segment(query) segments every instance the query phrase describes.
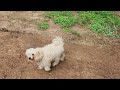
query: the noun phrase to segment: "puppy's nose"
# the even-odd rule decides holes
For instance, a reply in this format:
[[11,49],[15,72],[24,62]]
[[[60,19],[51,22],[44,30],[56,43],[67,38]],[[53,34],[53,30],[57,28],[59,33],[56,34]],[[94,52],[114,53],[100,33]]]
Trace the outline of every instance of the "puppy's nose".
[[31,60],[31,57],[28,58]]

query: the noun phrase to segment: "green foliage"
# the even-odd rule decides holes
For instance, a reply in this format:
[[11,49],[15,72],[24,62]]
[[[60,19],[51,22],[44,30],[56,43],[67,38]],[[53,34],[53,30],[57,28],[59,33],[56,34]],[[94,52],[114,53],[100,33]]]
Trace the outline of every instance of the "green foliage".
[[54,23],[59,25],[63,28],[69,28],[77,24],[79,24],[83,25],[87,27],[91,30],[96,33],[106,35],[104,36],[120,37],[120,34],[118,33],[117,32],[118,29],[119,31],[120,27],[120,18],[111,11],[79,11],[75,12],[78,14],[74,15],[73,16],[73,11],[49,11],[45,13],[45,16],[52,19],[54,22]]
[[76,24],[78,20],[77,19],[77,18],[73,16],[72,11],[50,11],[52,12],[47,12],[46,11],[45,16],[53,19],[54,23],[60,25],[62,27],[70,27]]
[[57,16],[54,20],[55,23],[63,27],[69,27],[73,26],[77,23],[78,19],[74,17],[70,17],[60,16],[58,18]]
[[49,11],[45,13],[45,16],[49,18],[53,18],[51,19],[61,16],[69,16],[67,17],[72,16],[72,11]]
[[50,27],[49,26],[48,22],[44,21],[39,23],[38,24],[38,28],[41,30],[46,30]]
[[106,35],[107,36],[116,36],[115,34],[116,30],[120,29],[120,18],[116,15],[114,14],[110,11],[85,11],[87,12],[83,11],[82,12],[78,12],[79,16],[79,20],[80,24],[82,24],[86,26],[92,30],[94,32]]

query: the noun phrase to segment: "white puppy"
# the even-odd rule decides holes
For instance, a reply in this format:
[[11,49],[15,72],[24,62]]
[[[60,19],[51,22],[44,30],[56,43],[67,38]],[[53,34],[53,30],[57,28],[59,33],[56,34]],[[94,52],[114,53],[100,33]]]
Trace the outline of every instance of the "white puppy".
[[[51,70],[50,66],[51,68],[51,63],[52,65],[52,66],[56,66],[60,61],[64,61],[65,54],[64,53],[64,43],[62,38],[61,37],[57,37],[53,39],[51,44],[45,45],[47,46],[37,48],[33,48],[27,49],[25,54],[26,54],[29,60],[30,62],[30,60],[34,60],[38,63],[39,67],[39,69],[43,69],[44,67],[45,71],[50,71]],[[53,62],[53,65],[52,63]]]

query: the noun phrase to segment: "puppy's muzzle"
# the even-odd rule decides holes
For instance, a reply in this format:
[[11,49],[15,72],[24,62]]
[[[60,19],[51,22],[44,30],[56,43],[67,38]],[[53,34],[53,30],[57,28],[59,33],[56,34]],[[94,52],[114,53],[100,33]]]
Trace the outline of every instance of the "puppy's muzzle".
[[29,59],[30,60],[31,60],[30,56]]
[[30,57],[27,59],[31,60],[35,59]]

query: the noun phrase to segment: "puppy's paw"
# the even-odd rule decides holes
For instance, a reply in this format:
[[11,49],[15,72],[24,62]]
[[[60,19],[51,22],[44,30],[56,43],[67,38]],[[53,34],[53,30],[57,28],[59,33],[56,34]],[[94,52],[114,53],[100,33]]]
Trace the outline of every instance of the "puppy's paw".
[[45,67],[45,71],[50,71],[52,69],[49,67]]
[[58,65],[60,61],[59,59],[60,58],[56,59],[54,63],[51,65],[54,66]]
[[59,64],[55,62],[52,64],[53,67]]
[[64,61],[65,55],[64,53],[60,59],[62,61]]
[[64,58],[59,59],[62,61],[64,61]]
[[38,66],[38,69],[43,69],[43,67],[42,66]]

